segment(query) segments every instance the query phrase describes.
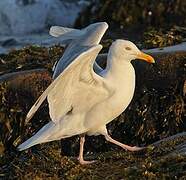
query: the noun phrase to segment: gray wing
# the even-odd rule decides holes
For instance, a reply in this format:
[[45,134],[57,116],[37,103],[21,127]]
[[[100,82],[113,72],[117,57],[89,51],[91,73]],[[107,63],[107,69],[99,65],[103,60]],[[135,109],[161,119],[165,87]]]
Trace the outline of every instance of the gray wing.
[[[63,56],[58,62],[56,62],[53,68],[54,73],[53,76],[54,80],[61,72],[63,72],[66,67],[67,69],[67,67],[74,59],[74,55],[80,54],[82,52],[83,46],[81,46],[77,47],[74,51],[72,51],[71,57],[66,56],[68,57],[64,58]],[[107,54],[99,54],[97,57],[95,62],[94,63],[93,70],[94,68],[95,73],[98,73],[96,74],[101,75],[101,73],[104,69],[98,64],[106,64],[107,62]]]
[[[58,62],[56,63],[56,67],[54,68],[53,79],[57,78],[64,70],[65,68],[66,70],[67,66],[73,62],[75,58],[76,57],[82,53],[83,52],[89,47],[85,46],[74,46],[74,43],[73,42],[71,43],[70,44],[65,51],[65,52]],[[68,51],[71,51],[71,53],[68,53]],[[71,50],[72,49],[74,50]]]
[[[84,46],[88,46],[91,47],[95,45],[99,44],[100,41],[105,32],[108,27],[107,23],[103,22],[99,22],[101,23],[96,23],[92,24],[85,28],[81,30],[74,29],[55,26],[50,29],[50,34],[56,37],[61,36],[61,38],[71,39],[71,43],[67,46],[63,55],[60,59],[56,65],[54,69],[53,78],[54,79],[58,77],[71,62],[72,64],[73,59],[70,57],[77,53],[81,52],[81,48]],[[96,64],[94,66],[95,72],[99,73],[102,69]]]

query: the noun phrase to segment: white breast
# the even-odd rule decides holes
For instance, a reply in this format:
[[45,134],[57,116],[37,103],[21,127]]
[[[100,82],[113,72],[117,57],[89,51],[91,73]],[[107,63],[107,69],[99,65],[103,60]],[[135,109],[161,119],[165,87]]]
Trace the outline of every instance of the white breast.
[[112,86],[114,90],[112,96],[104,101],[98,104],[94,107],[88,112],[85,118],[85,126],[89,128],[95,128],[105,125],[121,114],[127,107],[130,103],[132,99],[134,94],[135,84],[135,74],[133,66],[130,63],[129,67],[127,67],[119,71],[121,73],[115,74],[116,75],[111,74],[105,77],[111,84],[112,82]]

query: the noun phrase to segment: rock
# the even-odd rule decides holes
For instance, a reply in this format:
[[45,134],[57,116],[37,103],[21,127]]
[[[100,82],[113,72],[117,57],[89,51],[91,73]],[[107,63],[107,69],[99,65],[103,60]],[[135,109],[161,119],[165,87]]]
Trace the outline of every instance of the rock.
[[160,48],[157,48],[145,50],[143,50],[147,53],[155,53],[153,54],[158,53],[158,54],[165,53],[170,53],[181,52],[186,51],[186,42],[181,43],[176,45]]
[[[8,73],[4,75],[0,76],[0,83],[6,83],[10,84],[11,87],[16,87],[14,88],[19,89],[20,87],[20,86],[28,84],[28,85],[32,82],[36,81],[39,78],[41,78],[41,80],[45,80],[43,79],[47,78],[51,79],[50,76],[49,72],[45,69],[34,69],[32,70],[22,71],[18,72]],[[26,87],[24,88],[28,88],[30,87]],[[37,79],[34,78],[37,77]],[[33,77],[33,81],[32,79]]]
[[[186,155],[186,132],[181,132],[183,133],[179,133],[175,135],[162,139],[156,142],[149,146],[153,146],[153,148],[164,147],[162,146],[166,147],[165,146],[169,147],[169,148],[172,154],[173,153],[177,153],[181,155]],[[173,149],[170,148],[172,147]]]

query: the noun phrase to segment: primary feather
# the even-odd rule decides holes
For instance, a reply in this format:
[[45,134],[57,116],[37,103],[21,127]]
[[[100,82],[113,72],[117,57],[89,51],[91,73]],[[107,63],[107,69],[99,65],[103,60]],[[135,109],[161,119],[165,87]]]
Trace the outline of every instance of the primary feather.
[[[76,34],[69,44],[67,46],[65,50],[63,55],[58,62],[55,67],[53,75],[53,79],[54,79],[61,74],[60,73],[74,60],[71,57],[79,53],[80,55],[82,47],[87,46],[91,47],[92,46],[99,44],[101,39],[105,32],[108,27],[107,23],[103,22],[98,22],[100,23],[95,23],[88,26],[87,27],[80,30],[75,31],[69,32],[69,33]],[[96,63],[94,69],[97,71],[95,72],[100,72],[101,69]],[[68,38],[68,33],[64,33],[62,31],[62,35],[61,38]],[[60,31],[60,27],[58,27],[59,30],[57,31]]]
[[70,39],[75,39],[82,35],[83,35],[84,32],[80,30],[76,29],[69,28],[57,26],[52,26],[50,29],[49,34],[52,36],[56,37],[63,36],[64,39],[61,40],[65,40]]

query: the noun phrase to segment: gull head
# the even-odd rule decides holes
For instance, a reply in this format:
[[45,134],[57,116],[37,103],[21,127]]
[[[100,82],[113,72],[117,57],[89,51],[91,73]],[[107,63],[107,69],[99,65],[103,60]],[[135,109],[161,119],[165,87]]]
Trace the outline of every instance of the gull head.
[[130,41],[126,40],[119,39],[114,42],[113,42],[112,46],[114,50],[114,52],[113,52],[115,56],[119,57],[119,59],[127,61],[131,62],[129,61],[136,59],[140,59],[145,61],[149,63],[155,63],[155,61],[153,57],[149,55],[144,53],[138,49],[136,45]]

